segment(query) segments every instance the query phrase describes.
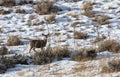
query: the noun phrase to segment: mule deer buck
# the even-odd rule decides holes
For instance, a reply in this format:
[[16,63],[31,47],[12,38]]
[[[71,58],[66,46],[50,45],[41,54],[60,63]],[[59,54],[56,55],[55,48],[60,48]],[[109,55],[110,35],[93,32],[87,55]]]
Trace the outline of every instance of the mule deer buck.
[[35,48],[41,48],[42,51],[43,49],[46,45],[47,43],[47,39],[49,35],[50,34],[46,35],[42,34],[44,36],[45,36],[44,40],[30,40],[30,46],[29,53],[30,53],[32,49],[33,49],[36,53]]

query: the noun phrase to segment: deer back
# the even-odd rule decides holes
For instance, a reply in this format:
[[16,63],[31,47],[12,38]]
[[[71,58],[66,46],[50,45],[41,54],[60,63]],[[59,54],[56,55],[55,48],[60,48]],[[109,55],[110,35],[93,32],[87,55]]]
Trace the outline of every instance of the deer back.
[[38,48],[45,47],[47,42],[47,40],[37,40],[35,44],[35,47]]

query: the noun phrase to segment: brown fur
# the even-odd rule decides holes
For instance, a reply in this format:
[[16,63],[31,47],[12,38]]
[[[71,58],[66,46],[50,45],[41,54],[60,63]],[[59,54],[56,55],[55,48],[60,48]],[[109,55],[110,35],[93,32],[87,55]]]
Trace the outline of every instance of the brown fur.
[[47,42],[48,35],[44,35],[45,37],[45,39],[43,40],[30,40],[30,47],[29,52],[31,52],[32,48],[35,52],[35,48],[41,48],[43,50],[44,47],[46,46]]

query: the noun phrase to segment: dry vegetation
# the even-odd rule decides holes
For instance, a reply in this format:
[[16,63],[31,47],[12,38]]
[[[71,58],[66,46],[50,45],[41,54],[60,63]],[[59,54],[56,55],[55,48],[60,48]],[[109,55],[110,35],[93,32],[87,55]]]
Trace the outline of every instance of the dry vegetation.
[[91,42],[94,43],[95,43],[105,40],[107,37],[103,35],[101,36],[102,37],[98,36]]
[[7,41],[7,45],[10,46],[23,45],[23,43],[20,39],[19,36],[9,36],[8,40]]
[[111,39],[112,40],[105,40],[101,42],[99,46],[99,50],[100,52],[105,51],[109,51],[115,53],[119,53],[120,51],[120,43],[116,41]]
[[12,10],[8,10],[0,9],[0,14],[4,14],[2,15],[7,14],[11,13]]
[[68,13],[67,15],[77,19],[80,19],[78,17],[80,16],[74,12],[72,13]]
[[102,67],[102,71],[100,72],[105,73],[109,73],[116,72],[120,72],[120,59],[114,59],[110,61],[108,63]]
[[69,57],[70,55],[70,53],[67,47],[55,47],[53,49],[49,48],[48,48],[45,50],[35,53],[34,58],[34,63],[37,64],[45,64],[50,63],[55,60],[60,60],[65,57]]
[[14,55],[10,56],[8,53],[8,55],[2,56],[0,59],[0,73],[4,73],[8,68],[12,68],[17,64],[28,64],[28,61],[27,61],[29,57],[22,55]]
[[0,0],[0,5],[3,6],[10,6],[10,7],[15,5],[15,3],[16,5],[15,0],[2,0],[1,2]]
[[56,19],[55,20],[56,15],[54,14],[49,15],[46,19],[46,21],[50,24],[51,24],[55,23]]
[[93,7],[93,3],[92,2],[88,2],[84,4],[83,7],[84,12],[81,14],[83,14],[89,17],[93,17],[94,16]]
[[47,14],[56,13],[59,11],[59,8],[53,4],[55,3],[49,0],[46,1],[42,1],[44,2],[38,3],[38,4],[34,6],[35,10],[35,12],[41,15]]
[[50,63],[55,60],[60,60],[65,57],[69,57],[70,55],[70,53],[67,47],[54,47],[53,49],[49,48],[48,48],[44,51],[39,52],[35,53],[34,58],[34,63],[37,64],[45,64]]
[[78,53],[74,55],[71,55],[72,60],[79,61],[83,61],[95,59],[97,55],[96,49],[92,48],[83,48],[79,49]]
[[32,26],[38,26],[45,23],[45,22],[40,20],[36,18],[37,19],[29,20],[28,19],[27,25]]
[[76,39],[86,39],[88,37],[87,33],[81,32],[75,32],[74,37]]
[[71,26],[74,27],[78,25],[83,24],[86,22],[75,21],[77,22],[73,22],[72,21]]
[[4,55],[8,53],[8,49],[4,46],[0,48],[0,55]]
[[66,2],[77,2],[81,0],[79,0],[63,0]]
[[107,16],[109,15],[99,14],[101,15],[95,15],[95,18],[92,20],[98,23],[100,25],[110,24],[109,23],[108,19],[109,20],[111,17]]
[[17,4],[15,0],[1,0],[0,2],[0,6],[6,6],[10,7],[18,5],[23,5],[24,4],[33,3],[33,1],[32,0],[26,1],[28,0],[20,0],[22,1],[18,4]]
[[16,13],[26,13],[24,9],[16,9]]

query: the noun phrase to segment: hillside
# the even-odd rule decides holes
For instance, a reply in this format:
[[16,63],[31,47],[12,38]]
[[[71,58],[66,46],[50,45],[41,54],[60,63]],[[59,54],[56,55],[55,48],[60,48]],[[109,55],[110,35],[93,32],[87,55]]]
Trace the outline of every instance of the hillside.
[[[3,73],[0,74],[0,77],[119,77],[120,75],[120,48],[120,6],[120,0],[45,0],[4,0],[0,2],[0,53],[1,57],[0,67],[0,71],[2,70],[1,68],[4,64],[8,65],[7,70]],[[44,34],[46,35],[49,34],[47,38],[47,43],[44,49],[46,50],[42,50],[39,48],[35,48],[36,52],[32,49],[29,53],[31,39],[32,40],[45,40]],[[7,56],[19,55],[26,56],[19,59],[19,62],[15,62],[14,68],[10,66],[12,62],[6,61],[6,63],[2,62],[2,55]],[[2,47],[6,47],[8,49],[2,49]],[[21,62],[24,58],[26,62]],[[8,59],[9,61],[9,56]]]

